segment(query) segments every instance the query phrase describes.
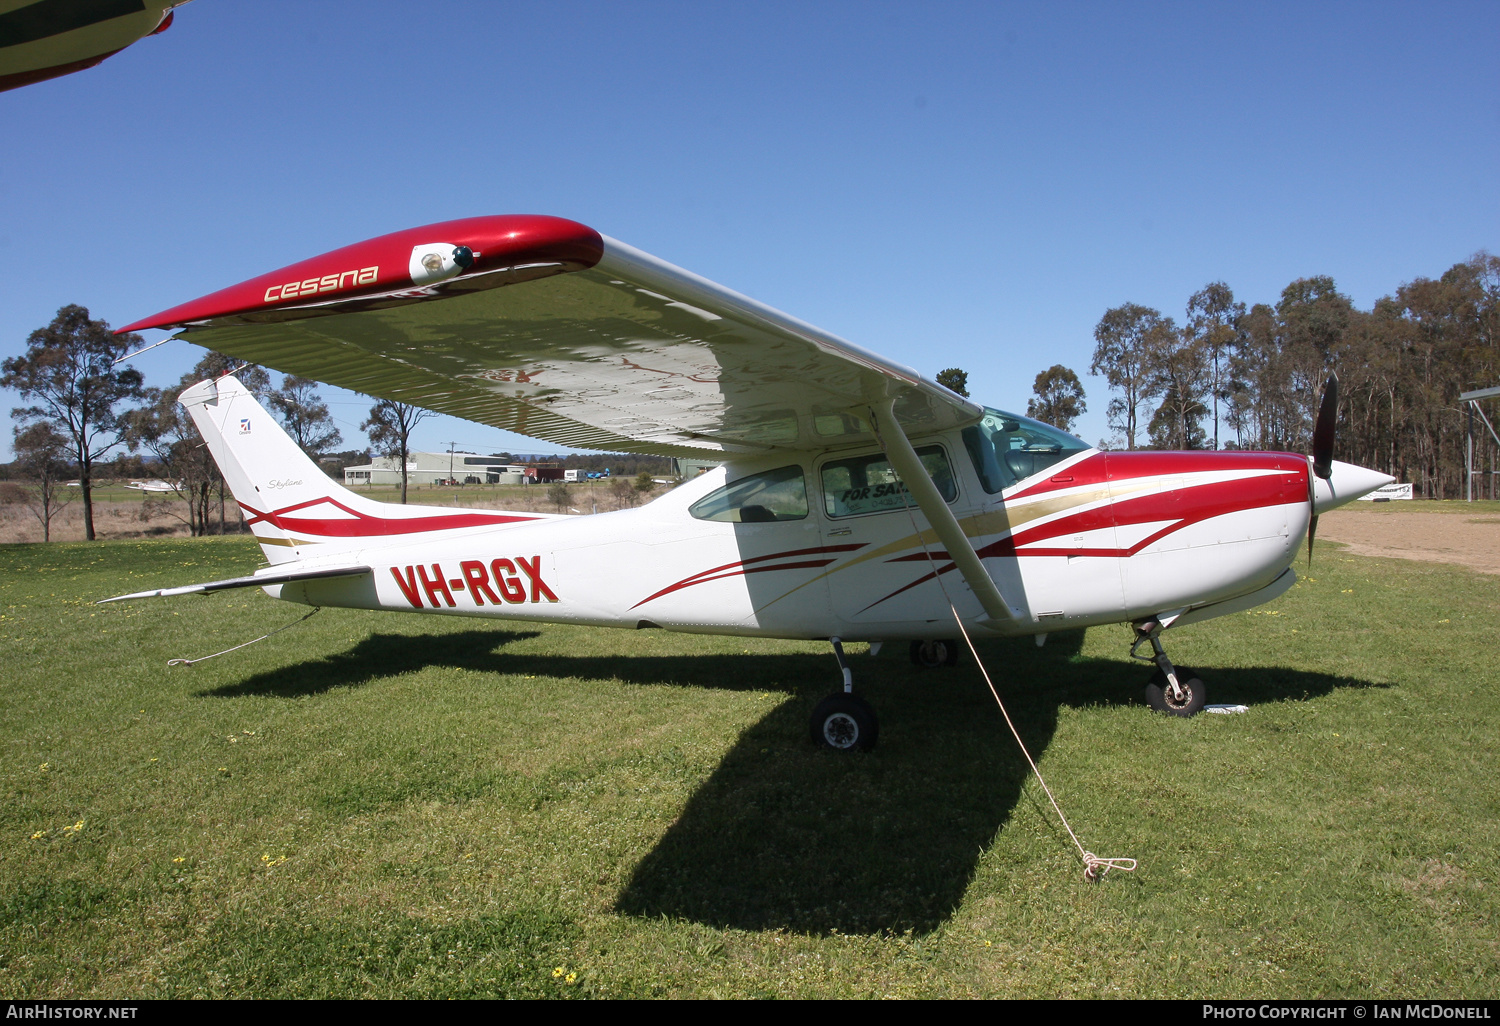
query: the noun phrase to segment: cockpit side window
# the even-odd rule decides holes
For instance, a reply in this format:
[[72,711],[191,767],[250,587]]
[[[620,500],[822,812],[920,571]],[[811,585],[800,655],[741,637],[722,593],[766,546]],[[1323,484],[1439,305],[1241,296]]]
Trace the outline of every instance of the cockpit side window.
[[801,467],[793,465],[742,477],[716,489],[689,507],[689,514],[696,519],[720,522],[743,523],[761,523],[800,520],[806,518],[809,511],[804,474]]
[[1083,441],[1052,426],[1032,419],[987,408],[983,421],[962,431],[964,443],[982,485],[987,493],[996,494],[1072,455],[1090,448]]
[[[826,511],[829,517],[841,517],[897,509],[916,504],[883,453],[874,454],[831,462],[824,465],[821,472]],[[957,498],[957,487],[945,452],[940,446],[926,446],[915,451],[945,501],[952,502]]]

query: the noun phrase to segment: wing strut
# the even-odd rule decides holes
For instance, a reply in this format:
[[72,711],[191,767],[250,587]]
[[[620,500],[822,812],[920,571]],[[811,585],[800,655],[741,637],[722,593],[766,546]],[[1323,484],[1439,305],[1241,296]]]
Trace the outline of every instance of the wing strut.
[[871,404],[870,409],[878,440],[892,465],[898,472],[966,582],[979,600],[991,622],[998,625],[1018,619],[1020,614],[1008,603],[986,570],[971,543],[929,476],[894,414],[894,400],[890,398]]

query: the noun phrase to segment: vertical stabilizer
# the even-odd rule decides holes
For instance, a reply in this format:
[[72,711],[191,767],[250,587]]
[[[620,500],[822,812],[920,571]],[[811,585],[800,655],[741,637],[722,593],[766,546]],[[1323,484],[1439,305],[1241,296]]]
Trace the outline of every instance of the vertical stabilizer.
[[317,546],[319,555],[334,549],[358,548],[372,540],[398,540],[412,536],[548,519],[546,515],[381,503],[350,491],[331,479],[310,459],[245,387],[232,375],[197,384],[183,391],[178,399],[188,409],[268,560],[276,564],[298,558],[306,546]]
[[[228,377],[200,382],[181,392],[179,399],[206,440],[212,456],[266,556],[273,565],[297,559],[293,538],[264,514],[270,508],[251,470],[240,460],[256,449],[282,458],[282,471],[277,484],[288,479],[315,480],[308,470],[326,478],[237,379]],[[233,446],[228,436],[231,432],[243,437]]]

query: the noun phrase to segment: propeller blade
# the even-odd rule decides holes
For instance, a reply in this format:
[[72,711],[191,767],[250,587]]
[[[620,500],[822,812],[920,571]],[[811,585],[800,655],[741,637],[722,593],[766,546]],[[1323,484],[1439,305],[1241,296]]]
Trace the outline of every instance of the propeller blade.
[[[1312,439],[1312,469],[1314,474],[1326,481],[1331,481],[1338,398],[1338,383],[1336,374],[1330,374],[1324,389]],[[1307,564],[1310,569],[1318,518],[1315,505],[1315,490],[1313,479],[1308,477],[1310,517],[1307,545]]]
[[1330,374],[1325,386],[1312,440],[1313,469],[1317,476],[1325,480],[1330,478],[1332,468],[1338,395],[1338,382],[1336,374]]

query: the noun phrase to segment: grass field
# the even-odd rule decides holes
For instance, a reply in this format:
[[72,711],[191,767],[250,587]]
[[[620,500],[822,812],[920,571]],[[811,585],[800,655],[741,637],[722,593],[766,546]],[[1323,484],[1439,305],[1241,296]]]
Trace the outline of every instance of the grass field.
[[1273,605],[1169,634],[1171,655],[1206,678],[1212,702],[1246,702],[1250,713],[1179,721],[1150,714],[1138,697],[1147,669],[1127,661],[1125,627],[983,646],[1023,733],[1086,846],[1101,855],[1138,857],[1140,870],[1090,885],[971,665],[923,674],[896,648],[854,661],[857,685],[882,713],[881,748],[854,758],[814,750],[805,718],[837,676],[826,645],[521,625],[332,610],[252,648],[191,667],[166,667],[167,658],[212,653],[294,620],[304,610],[249,592],[96,607],[103,595],[240,574],[259,563],[253,543],[235,538],[0,547],[0,787],[0,990],[10,997],[353,996],[852,996],[1495,997],[1500,991],[1500,789],[1493,579],[1442,565],[1354,557],[1322,542],[1310,577]]

